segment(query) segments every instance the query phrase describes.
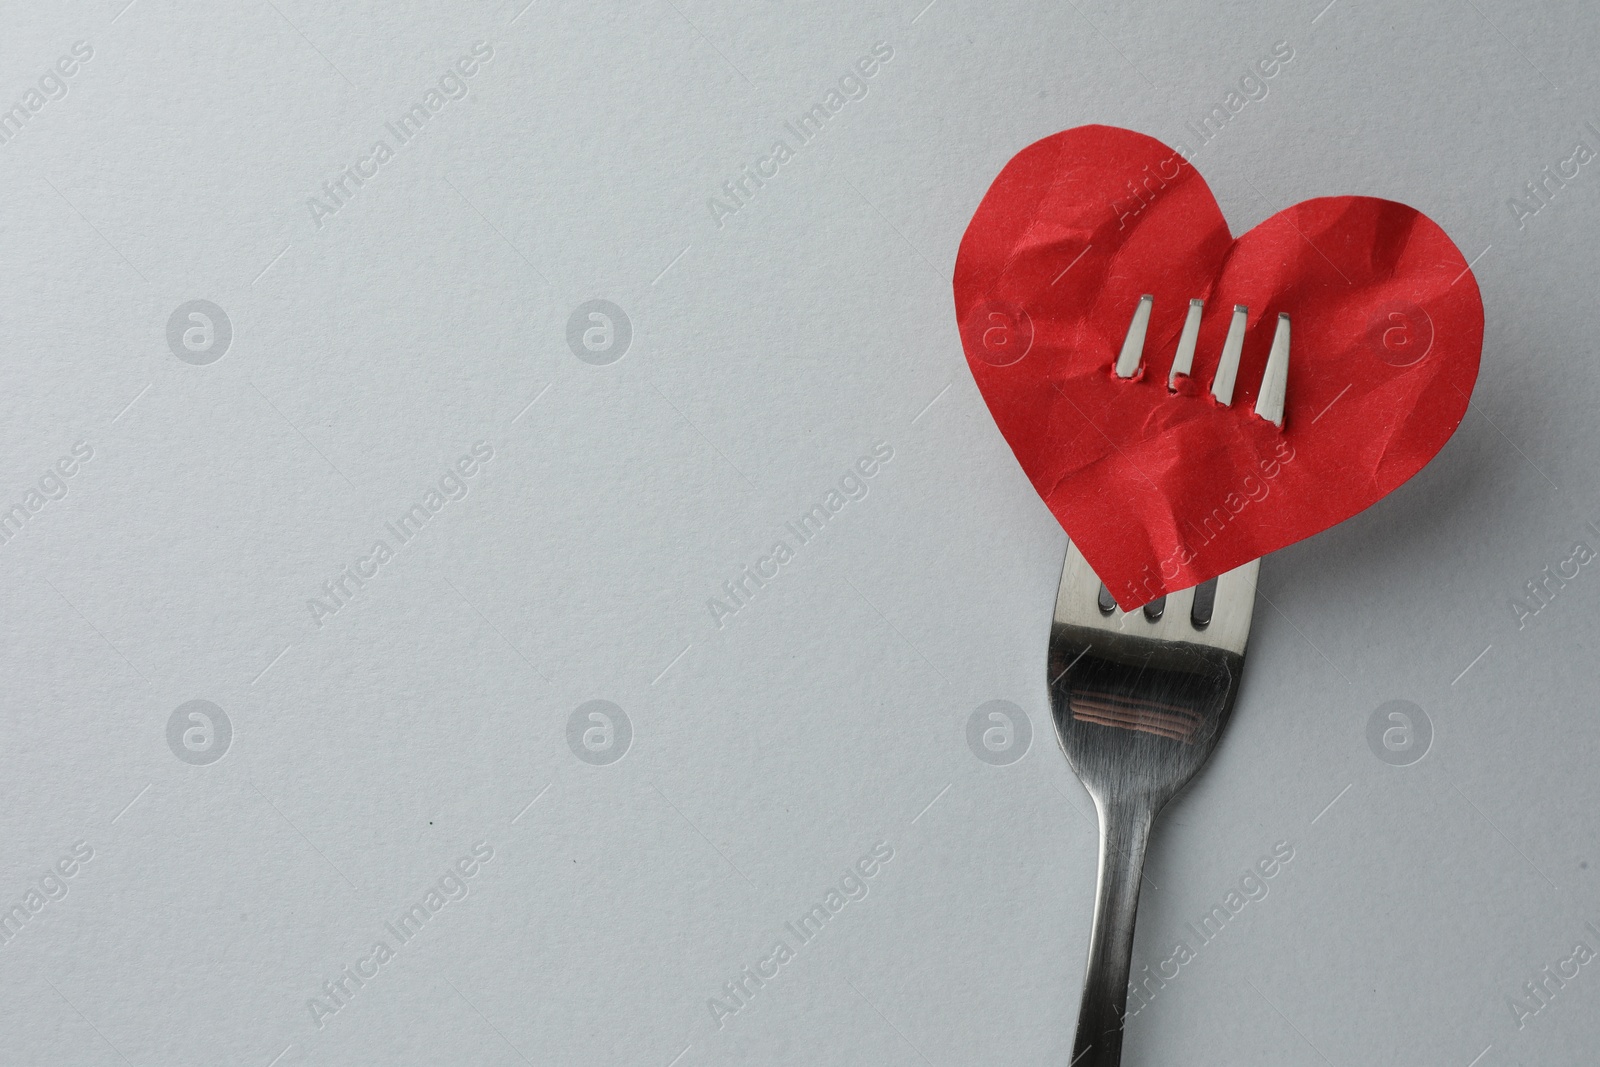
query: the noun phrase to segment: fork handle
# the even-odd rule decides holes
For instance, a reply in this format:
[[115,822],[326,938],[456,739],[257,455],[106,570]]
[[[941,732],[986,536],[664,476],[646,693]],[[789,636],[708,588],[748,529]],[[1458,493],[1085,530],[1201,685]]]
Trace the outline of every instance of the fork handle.
[[1136,914],[1146,850],[1155,813],[1150,803],[1137,799],[1105,800],[1096,797],[1101,836],[1096,900],[1085,978],[1071,1067],[1119,1067],[1131,966]]

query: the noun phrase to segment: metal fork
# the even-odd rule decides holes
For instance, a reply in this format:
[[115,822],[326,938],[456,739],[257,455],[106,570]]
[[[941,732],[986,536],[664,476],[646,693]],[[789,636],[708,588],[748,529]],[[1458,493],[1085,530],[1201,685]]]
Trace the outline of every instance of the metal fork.
[[[1096,905],[1071,1067],[1117,1067],[1120,1061],[1137,908],[1146,848],[1154,820],[1166,803],[1193,778],[1216,746],[1237,697],[1252,616],[1259,559],[1199,586],[1170,594],[1127,613],[1120,610],[1075,545],[1069,545],[1056,601],[1049,644],[1050,695],[1061,748],[1096,805],[1101,835]],[[1280,315],[1255,413],[1282,428],[1289,348],[1289,316]],[[1248,311],[1237,306],[1210,393],[1220,404],[1231,404]],[[1114,371],[1119,378],[1134,378],[1141,363],[1152,297],[1141,299]],[[1167,387],[1191,368],[1202,303],[1193,301],[1179,343]],[[1128,383],[1130,388],[1160,387],[1158,383]],[[1196,401],[1174,395],[1174,404]]]

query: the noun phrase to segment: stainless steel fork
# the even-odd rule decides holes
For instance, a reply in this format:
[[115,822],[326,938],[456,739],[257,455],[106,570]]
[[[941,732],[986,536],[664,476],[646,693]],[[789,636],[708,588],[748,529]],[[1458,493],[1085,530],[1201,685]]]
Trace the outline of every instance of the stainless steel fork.
[[1097,894],[1072,1067],[1115,1067],[1119,1064],[1138,900],[1146,847],[1155,816],[1205,763],[1221,735],[1238,690],[1252,612],[1257,560],[1216,579],[1209,607],[1193,588],[1129,613],[1102,610],[1101,584],[1076,548],[1070,545],[1054,613],[1049,648],[1052,705],[1060,742],[1070,764],[1096,803],[1101,834]]
[[[1120,1062],[1137,907],[1146,849],[1154,820],[1166,803],[1196,774],[1216,746],[1237,697],[1252,616],[1259,559],[1201,585],[1168,595],[1127,613],[1120,610],[1075,545],[1069,545],[1056,601],[1049,644],[1050,695],[1061,748],[1096,805],[1101,836],[1096,904],[1071,1067],[1116,1067]],[[1289,352],[1289,319],[1280,315],[1254,415],[1282,427]],[[1248,311],[1237,306],[1210,393],[1221,405],[1231,404]],[[1113,372],[1124,380],[1134,378],[1141,363],[1151,298],[1143,297]],[[1202,304],[1194,301],[1166,385],[1191,367]],[[1204,402],[1173,392],[1173,403]],[[1161,387],[1147,379],[1128,387]]]

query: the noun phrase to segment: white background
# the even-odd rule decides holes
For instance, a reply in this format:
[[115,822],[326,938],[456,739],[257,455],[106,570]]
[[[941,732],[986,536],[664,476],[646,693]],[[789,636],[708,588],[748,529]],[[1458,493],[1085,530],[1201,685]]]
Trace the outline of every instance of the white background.
[[[80,840],[95,854],[0,950],[0,1062],[22,1064],[1050,1064],[1068,1059],[1092,901],[1095,843],[1087,799],[1055,747],[1043,686],[1046,630],[1066,538],[1024,479],[970,380],[954,323],[948,282],[961,233],[993,175],[1026,143],[1075,124],[1109,122],[1176,142],[1282,40],[1295,57],[1195,158],[1237,233],[1303,197],[1361,193],[1409,202],[1439,221],[1476,265],[1488,324],[1475,406],[1435,463],[1369,512],[1265,560],[1244,693],[1213,763],[1159,826],[1139,922],[1138,963],[1153,965],[1279,841],[1295,858],[1129,1025],[1126,1064],[1578,1064],[1600,1040],[1600,975],[1586,967],[1520,1028],[1507,999],[1581,942],[1600,950],[1594,666],[1600,579],[1587,568],[1521,628],[1509,602],[1599,521],[1594,326],[1600,175],[1590,166],[1521,224],[1506,202],[1582,141],[1598,150],[1600,12],[1579,2],[1112,4],[1109,0],[654,4],[99,0],[0,8],[0,107],[21,99],[80,40],[94,54],[0,151],[0,506],[11,507],[78,441],[94,454],[0,551],[0,904],[16,904]],[[720,629],[706,606],[878,441],[895,450],[869,489]],[[479,440],[495,457],[335,615],[316,621],[306,605]],[[706,204],[881,41],[894,56],[797,156],[720,227]],[[480,40],[494,57],[320,227],[306,204]],[[707,1005],[880,841],[894,858],[736,1014],[717,1022]],[[482,841],[494,858],[337,1012],[316,1020],[307,1003]],[[1391,767],[1368,748],[1367,718],[1390,699],[1418,704],[1434,733],[1421,762]],[[567,318],[591,298],[624,308],[633,338],[621,361],[591,366],[567,346]],[[995,767],[967,748],[967,718],[991,699],[1018,704],[1034,733],[1020,761]],[[568,746],[568,718],[589,699],[615,701],[633,726],[624,758],[595,767]],[[168,348],[168,317],[196,298],[222,307],[234,334],[222,358],[197,367]],[[223,708],[234,732],[221,760],[193,766],[168,747],[168,718],[196,698]]]

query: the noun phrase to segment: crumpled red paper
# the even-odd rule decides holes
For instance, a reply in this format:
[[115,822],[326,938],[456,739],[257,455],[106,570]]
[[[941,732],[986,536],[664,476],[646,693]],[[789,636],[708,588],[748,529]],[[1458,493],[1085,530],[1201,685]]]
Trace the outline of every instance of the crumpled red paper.
[[[1234,239],[1206,182],[1176,151],[1147,136],[1115,127],[1087,126],[1061,132],[1026,147],[1007,164],[983,198],[961,242],[953,282],[956,311],[971,370],[996,422],[1040,495],[1124,610],[1194,585],[1336,524],[1398,487],[1436,454],[1463,418],[1478,370],[1483,331],[1481,293],[1464,257],[1437,224],[1407,205],[1366,197],[1328,197],[1295,204]],[[1290,314],[1292,341],[1283,429],[1252,414],[1279,312]],[[1225,409],[1208,392],[1235,304],[1249,307],[1248,327],[1233,403]],[[1111,371],[1142,294],[1154,296],[1141,373],[1133,380],[1116,379]],[[1171,393],[1166,380],[1191,298],[1206,300],[1192,376]]]

